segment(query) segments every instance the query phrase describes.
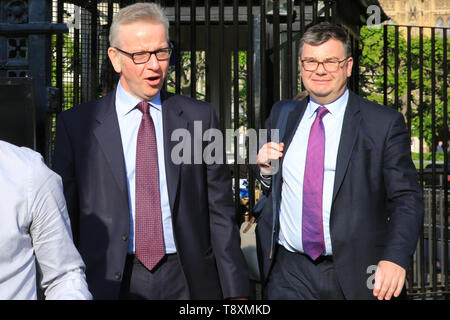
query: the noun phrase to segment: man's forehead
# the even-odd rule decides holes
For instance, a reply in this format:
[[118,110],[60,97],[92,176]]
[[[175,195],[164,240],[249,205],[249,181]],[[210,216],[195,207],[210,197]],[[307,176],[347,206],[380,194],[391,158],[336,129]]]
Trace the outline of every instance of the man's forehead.
[[[142,20],[143,21],[138,21],[124,24],[119,26],[119,39],[118,39],[121,44],[136,44],[136,42],[140,42],[141,37],[148,39],[148,35],[152,35],[151,36],[152,41],[162,42],[167,43],[167,38],[166,31],[164,25],[161,23],[155,23],[150,21]],[[149,28],[151,30],[149,33]]]
[[338,40],[333,39],[329,39],[329,40],[317,45],[306,43],[304,43],[302,50],[302,57],[310,56],[315,57],[313,56],[319,55],[325,58],[338,58],[344,55],[344,46],[342,42]]
[[164,24],[157,22],[156,22],[149,20],[139,20],[135,21],[132,21],[120,24],[119,26],[119,30],[128,30],[132,28],[140,29],[145,28],[150,29],[148,28],[155,29],[161,29],[165,30]]
[[342,58],[338,56],[328,55],[324,56],[316,55],[306,55],[304,54],[302,58],[304,60],[310,60],[308,59],[316,60],[314,59],[319,58],[324,61],[333,60],[338,60]]

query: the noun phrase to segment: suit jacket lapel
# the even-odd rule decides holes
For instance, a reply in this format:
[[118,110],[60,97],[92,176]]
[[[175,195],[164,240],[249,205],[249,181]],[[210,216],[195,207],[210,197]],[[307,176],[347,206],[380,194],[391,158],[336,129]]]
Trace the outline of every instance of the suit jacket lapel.
[[171,152],[175,145],[179,143],[179,141],[171,141],[172,132],[177,129],[183,128],[187,128],[188,122],[182,117],[183,111],[181,107],[176,103],[174,103],[177,99],[172,99],[173,95],[164,91],[161,91],[162,111],[163,120],[164,144],[165,166],[169,201],[172,214],[176,214],[174,208],[179,182],[181,165],[174,164],[171,158]]
[[118,120],[117,117],[115,105],[115,90],[109,94],[99,102],[98,109],[96,116],[97,125],[93,130],[94,134],[98,141],[100,147],[105,155],[108,164],[120,190],[128,204],[128,192],[126,178],[126,174],[122,144]]
[[353,92],[349,91],[349,97],[348,102],[344,116],[343,124],[340,141],[337,158],[333,195],[332,201],[334,201],[342,183],[348,167],[354,145],[358,136],[361,120],[359,102],[358,97]]
[[[298,126],[303,116],[305,111],[308,104],[309,99],[305,99],[300,103],[298,104],[288,117],[285,125],[286,127],[284,135],[281,140],[285,145],[283,154],[285,155],[289,147]],[[281,200],[282,173],[282,167],[284,155],[279,162],[279,169],[277,174],[275,174],[274,178],[273,188],[272,192],[275,197],[276,201],[273,205],[276,207],[273,210],[273,230],[275,235],[279,227],[279,221],[278,217]],[[277,129],[276,127],[271,129]]]
[[309,102],[309,99],[303,99],[295,108],[288,117],[286,124],[286,128],[284,136],[282,140],[285,144],[285,152],[287,151],[299,124],[303,116],[307,106]]
[[[281,140],[285,145],[284,150],[284,154],[285,155],[289,147],[298,126],[303,116],[305,111],[308,104],[309,99],[303,99],[303,101],[297,105],[288,117],[286,123],[286,127],[284,135]],[[284,158],[284,155],[279,163],[279,169],[278,174],[275,175],[275,186],[277,186],[277,191],[281,191],[282,173],[282,166]]]

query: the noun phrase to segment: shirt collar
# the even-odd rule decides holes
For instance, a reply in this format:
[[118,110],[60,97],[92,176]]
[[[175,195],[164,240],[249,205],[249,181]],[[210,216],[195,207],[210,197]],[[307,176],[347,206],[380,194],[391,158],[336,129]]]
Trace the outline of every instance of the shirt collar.
[[[328,110],[330,114],[336,117],[339,117],[343,115],[345,111],[348,100],[349,94],[349,93],[347,86],[343,94],[338,98],[334,101],[328,104],[324,105]],[[319,106],[322,106],[310,97],[310,99],[309,103],[305,112],[305,116],[309,118],[315,116],[315,112]]]
[[[128,113],[132,111],[141,100],[127,92],[122,86],[120,79],[117,86],[116,95],[116,110],[118,115],[123,116],[127,115]],[[159,91],[158,94],[151,100],[147,101],[151,106],[159,111],[161,111],[162,106],[161,99]]]

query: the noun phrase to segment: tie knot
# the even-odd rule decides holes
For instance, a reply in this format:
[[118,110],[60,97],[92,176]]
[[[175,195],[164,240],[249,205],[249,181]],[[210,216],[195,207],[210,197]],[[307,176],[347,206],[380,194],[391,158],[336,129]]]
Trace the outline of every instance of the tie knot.
[[149,112],[149,106],[148,102],[144,101],[140,101],[142,102],[138,103],[137,108],[144,114],[148,114]]
[[328,112],[328,109],[326,108],[327,107],[321,106],[317,108],[317,118],[318,116],[321,120],[322,119],[324,115]]

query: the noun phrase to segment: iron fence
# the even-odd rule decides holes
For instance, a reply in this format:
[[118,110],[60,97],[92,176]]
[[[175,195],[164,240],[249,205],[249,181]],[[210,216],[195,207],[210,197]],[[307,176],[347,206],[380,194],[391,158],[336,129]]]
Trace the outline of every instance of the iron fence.
[[[165,86],[168,91],[193,97],[210,102],[216,109],[222,130],[230,128],[234,131],[245,133],[248,128],[261,129],[273,103],[281,99],[294,98],[302,89],[297,62],[299,40],[308,25],[324,20],[339,22],[351,33],[355,71],[349,82],[350,88],[361,95],[397,109],[404,114],[411,136],[417,137],[418,149],[414,155],[418,170],[418,178],[424,189],[426,212],[424,226],[407,280],[408,293],[413,297],[449,297],[448,229],[448,152],[436,153],[437,137],[444,142],[444,151],[448,146],[448,70],[447,29],[404,26],[383,26],[377,31],[381,41],[376,48],[363,38],[362,31],[377,33],[373,30],[360,29],[359,25],[343,23],[339,15],[339,1],[246,1],[238,0],[194,1],[157,1],[164,7],[170,21],[170,38],[175,48]],[[114,89],[117,78],[107,57],[108,33],[113,14],[122,7],[136,1],[109,0],[105,1],[54,1],[53,23],[68,23],[70,33],[53,35],[53,85],[61,89],[60,111],[103,95]],[[233,176],[235,202],[237,218],[241,219],[253,206],[258,197],[258,183],[248,165],[248,147],[236,138],[226,150]],[[368,62],[365,50],[380,54]],[[426,153],[424,141],[428,141],[432,151]]]

